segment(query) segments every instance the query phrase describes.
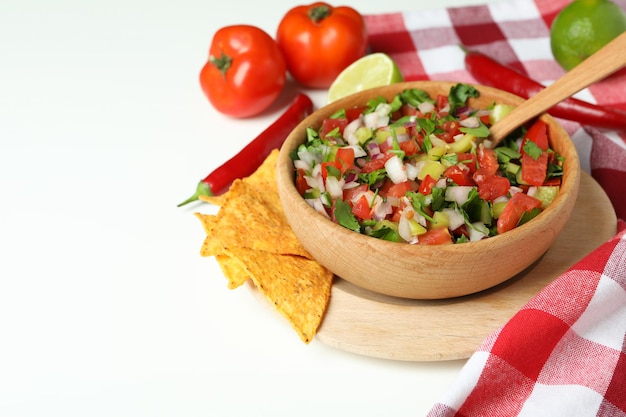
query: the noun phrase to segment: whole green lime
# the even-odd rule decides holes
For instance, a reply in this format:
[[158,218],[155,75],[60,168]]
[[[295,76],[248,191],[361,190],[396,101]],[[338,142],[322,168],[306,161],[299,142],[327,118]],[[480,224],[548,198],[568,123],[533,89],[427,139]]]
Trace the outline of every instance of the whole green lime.
[[552,53],[556,61],[566,70],[570,70],[626,30],[626,15],[622,9],[610,0],[574,0],[559,12],[552,24],[550,32],[550,42]]

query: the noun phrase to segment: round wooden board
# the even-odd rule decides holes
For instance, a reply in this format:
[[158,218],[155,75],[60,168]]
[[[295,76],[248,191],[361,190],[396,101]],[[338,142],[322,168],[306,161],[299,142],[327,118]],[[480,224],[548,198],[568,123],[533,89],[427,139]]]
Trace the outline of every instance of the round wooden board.
[[413,300],[390,297],[359,288],[339,278],[335,279],[328,308],[323,322],[316,336],[317,340],[329,346],[346,351],[371,357],[407,361],[437,361],[469,358],[485,338],[503,325],[528,301],[553,280],[616,233],[616,216],[611,203],[601,187],[587,174],[583,173],[578,200],[571,217],[564,230],[546,254],[536,263],[510,280],[496,287],[473,295],[443,300]]

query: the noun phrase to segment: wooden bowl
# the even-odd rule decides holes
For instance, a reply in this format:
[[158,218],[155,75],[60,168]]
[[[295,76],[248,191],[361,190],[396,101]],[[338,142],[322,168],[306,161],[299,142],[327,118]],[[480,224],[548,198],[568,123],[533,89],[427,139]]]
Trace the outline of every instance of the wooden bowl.
[[[277,173],[278,188],[282,205],[290,225],[306,250],[321,264],[338,276],[358,286],[381,294],[412,299],[442,299],[472,294],[495,286],[513,277],[531,265],[546,252],[562,230],[572,211],[578,194],[580,175],[580,165],[575,147],[566,131],[548,114],[540,116],[548,125],[552,148],[565,158],[561,190],[551,205],[531,221],[506,233],[478,241],[461,244],[433,245],[414,245],[387,241],[360,234],[342,227],[315,212],[298,193],[294,184],[294,167],[289,155],[305,140],[306,127],[319,127],[323,119],[338,110],[364,104],[370,97],[383,96],[388,100],[406,88],[417,88],[425,90],[433,97],[437,94],[448,94],[450,87],[457,83],[433,81],[418,81],[395,84],[358,93],[332,103],[316,111],[295,128],[287,138],[280,151]],[[516,105],[522,102],[521,98],[500,90],[476,85],[481,97],[470,100],[470,106],[484,108],[493,102]]]

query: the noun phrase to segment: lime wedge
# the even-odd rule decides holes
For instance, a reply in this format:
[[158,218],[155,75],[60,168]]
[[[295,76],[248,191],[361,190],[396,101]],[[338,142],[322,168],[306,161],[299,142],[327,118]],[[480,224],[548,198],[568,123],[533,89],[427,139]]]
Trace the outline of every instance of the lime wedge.
[[375,87],[389,85],[398,82],[402,82],[404,78],[398,66],[387,54],[381,53],[374,53],[365,56],[355,61],[343,70],[334,81],[329,88],[328,93],[328,103],[357,92]]

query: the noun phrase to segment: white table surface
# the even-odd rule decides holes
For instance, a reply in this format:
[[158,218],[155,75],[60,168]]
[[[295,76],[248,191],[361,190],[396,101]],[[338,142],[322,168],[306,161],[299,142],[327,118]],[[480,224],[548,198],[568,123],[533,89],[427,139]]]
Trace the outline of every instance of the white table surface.
[[[292,0],[214,2],[206,0],[149,1],[135,0],[82,1],[2,0],[0,8],[0,417],[60,416],[323,416],[423,416],[457,376],[465,361],[410,363],[369,358],[332,349],[315,340],[306,346],[282,318],[262,304],[246,288],[230,291],[214,259],[198,256],[204,233],[193,212],[207,209],[203,206],[175,207],[192,192],[197,181],[234,154],[283,111],[277,107],[260,117],[237,121],[218,114],[203,96],[197,79],[214,32],[221,26],[242,23],[257,25],[273,34],[283,13],[299,3]],[[353,1],[343,1],[365,14],[475,3],[467,0]],[[309,91],[318,106],[324,103],[325,91]]]

